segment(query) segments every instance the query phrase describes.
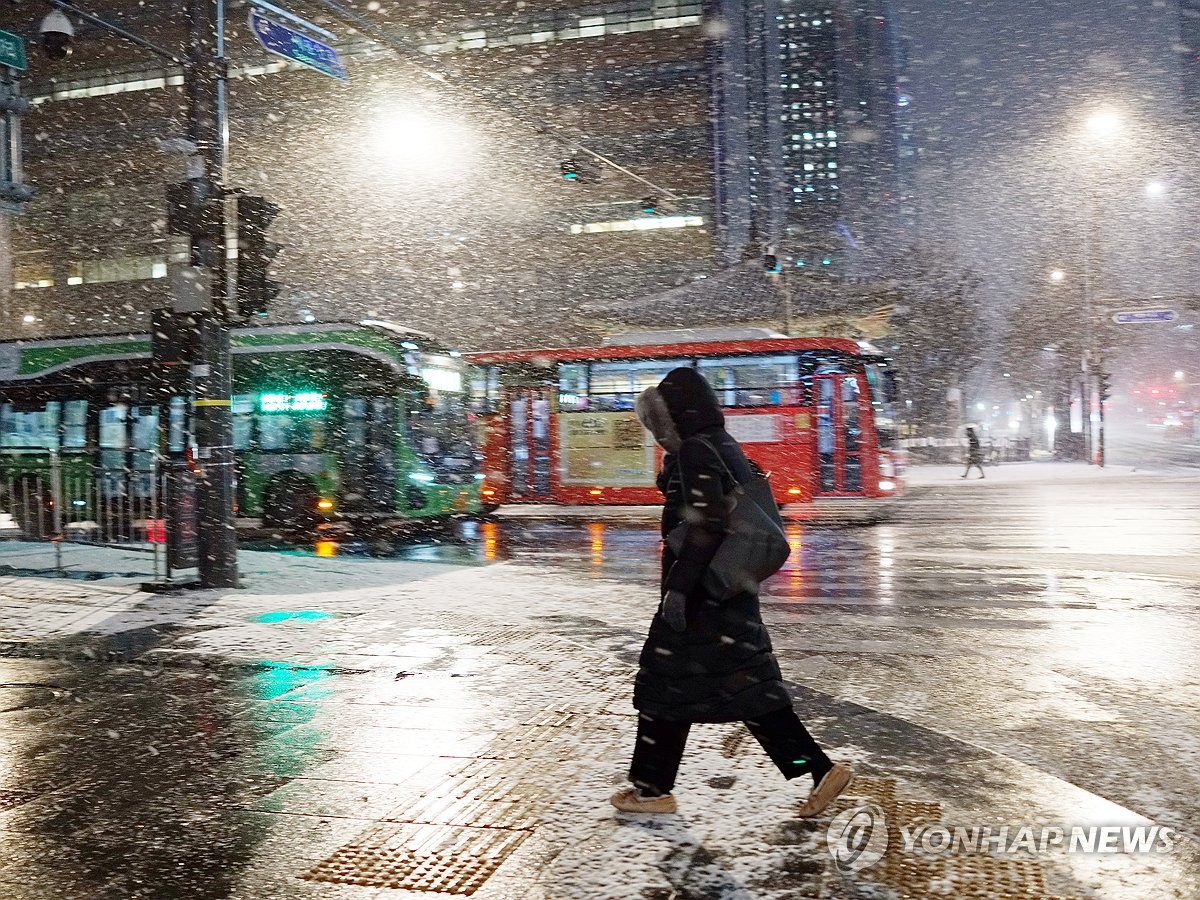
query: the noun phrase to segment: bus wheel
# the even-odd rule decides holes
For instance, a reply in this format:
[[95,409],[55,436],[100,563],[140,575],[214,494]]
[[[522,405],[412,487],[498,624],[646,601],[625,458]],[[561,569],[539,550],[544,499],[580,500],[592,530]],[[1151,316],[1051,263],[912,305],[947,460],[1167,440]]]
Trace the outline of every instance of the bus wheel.
[[40,540],[49,536],[53,529],[53,510],[51,497],[45,485],[36,477],[27,475],[14,480],[5,498],[5,506],[26,539],[33,540]]
[[264,492],[262,520],[264,527],[304,531],[313,530],[320,519],[317,507],[319,496],[314,483],[307,477],[297,472],[285,472],[271,480]]

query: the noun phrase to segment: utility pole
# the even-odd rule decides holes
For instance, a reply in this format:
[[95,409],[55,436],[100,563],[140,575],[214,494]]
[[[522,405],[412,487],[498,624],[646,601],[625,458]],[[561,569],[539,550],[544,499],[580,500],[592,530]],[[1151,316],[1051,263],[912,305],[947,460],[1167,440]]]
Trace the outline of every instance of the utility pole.
[[186,79],[189,136],[204,164],[203,176],[190,179],[193,197],[192,263],[208,284],[209,308],[197,313],[192,373],[197,460],[201,468],[199,483],[199,574],[202,588],[235,588],[238,583],[234,485],[235,473],[231,407],[232,365],[230,342],[230,303],[227,272],[225,189],[228,132],[226,116],[226,62],[224,49],[224,0],[188,0],[189,36]]
[[[188,134],[196,165],[189,162],[186,228],[191,244],[191,265],[197,309],[191,313],[196,324],[191,342],[192,375],[197,459],[203,470],[199,480],[199,574],[201,587],[220,588],[237,587],[237,551],[234,512],[234,455],[232,446],[230,312],[225,225],[225,187],[228,134],[226,111],[225,0],[187,0],[188,46],[185,59],[125,28],[77,6],[73,0],[48,0],[58,11],[78,17],[183,68],[187,95]],[[60,28],[51,29],[67,42],[75,34],[69,21],[63,18]]]

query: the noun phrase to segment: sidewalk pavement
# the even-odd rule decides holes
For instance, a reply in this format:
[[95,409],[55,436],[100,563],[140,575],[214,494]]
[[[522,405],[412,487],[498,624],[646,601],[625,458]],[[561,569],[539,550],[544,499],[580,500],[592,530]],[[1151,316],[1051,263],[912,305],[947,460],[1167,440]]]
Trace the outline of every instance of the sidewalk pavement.
[[[962,478],[965,465],[931,465],[911,466],[905,474],[908,487],[926,487],[932,485],[975,484],[1026,484],[1042,482],[1083,481],[1105,478],[1162,476],[1161,474],[1128,466],[1096,466],[1085,463],[1043,461],[1039,462],[1009,462],[984,466],[986,477],[980,480],[978,469],[973,469],[967,479]],[[1188,477],[1188,473],[1179,473],[1177,477]],[[1190,477],[1200,477],[1199,471]]]
[[[638,817],[614,813],[606,798],[622,782],[636,721],[629,700],[636,657],[650,610],[652,591],[543,568],[501,564],[482,567],[242,553],[244,590],[149,596],[122,582],[0,577],[0,666],[41,668],[48,683],[63,666],[75,667],[81,697],[98,672],[145,681],[123,726],[111,725],[107,768],[178,766],[182,793],[128,825],[129,833],[44,831],[77,791],[68,784],[42,793],[0,778],[0,799],[17,797],[0,818],[11,847],[0,869],[0,888],[10,897],[185,896],[149,887],[72,894],[61,845],[102,839],[170,856],[171,841],[198,832],[208,841],[247,844],[245,859],[225,868],[220,894],[200,889],[213,874],[183,869],[196,897],[275,898],[419,898],[468,895],[487,900],[849,900],[853,898],[1195,898],[1195,845],[1162,855],[913,858],[901,849],[899,827],[923,821],[1148,824],[1147,820],[1032,767],[794,681],[798,708],[817,736],[863,773],[837,810],[872,803],[888,816],[889,849],[881,862],[858,873],[840,874],[825,844],[829,818],[804,822],[792,814],[809,786],[783,782],[739,724],[695,728],[680,779],[678,816]],[[159,733],[154,709],[199,691],[224,698],[193,740],[222,742],[223,796],[203,796],[215,756],[199,767]],[[9,743],[35,740],[55,709],[7,731]],[[155,835],[175,816],[186,823],[167,840]],[[57,893],[29,887],[58,880]],[[105,742],[102,726],[87,740]]]

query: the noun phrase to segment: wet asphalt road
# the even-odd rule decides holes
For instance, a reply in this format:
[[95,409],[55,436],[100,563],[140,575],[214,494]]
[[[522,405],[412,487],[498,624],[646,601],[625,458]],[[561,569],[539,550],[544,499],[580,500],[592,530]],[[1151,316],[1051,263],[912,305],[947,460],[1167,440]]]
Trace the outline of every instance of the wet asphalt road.
[[[939,792],[938,760],[917,758],[958,746],[1016,761],[1196,837],[1200,817],[1200,661],[1200,481],[1193,477],[1117,477],[1101,481],[1046,483],[950,482],[916,491],[892,522],[847,528],[792,525],[793,558],[763,593],[764,609],[785,674],[816,713],[830,695],[912,728],[880,740],[913,743],[894,748],[915,781]],[[15,652],[0,660],[0,838],[0,894],[12,898],[343,896],[336,888],[298,884],[285,861],[313,838],[304,815],[283,829],[263,799],[331,757],[304,720],[316,714],[311,704],[269,705],[281,695],[317,697],[337,680],[335,673],[292,665],[176,666],[136,659],[142,647],[169,645],[172,636],[151,631],[120,646],[84,643],[39,659]],[[400,557],[486,565],[496,562],[625,585],[631,595],[654,592],[657,536],[653,523],[504,521],[483,523],[459,540],[404,548]],[[250,894],[236,884],[250,867],[262,872]],[[992,805],[1004,807],[1004,785],[993,789]],[[1100,892],[1100,897],[1149,896]]]

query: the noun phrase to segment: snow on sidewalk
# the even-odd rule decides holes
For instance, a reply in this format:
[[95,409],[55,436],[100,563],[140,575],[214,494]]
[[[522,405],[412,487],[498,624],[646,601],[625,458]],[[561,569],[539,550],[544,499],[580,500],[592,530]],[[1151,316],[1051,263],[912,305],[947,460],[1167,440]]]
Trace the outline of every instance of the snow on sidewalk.
[[[1035,900],[1069,892],[1075,881],[1145,885],[1188,860],[1121,861],[1106,874],[1066,863],[950,860],[925,868],[908,864],[897,846],[877,868],[844,877],[836,871],[826,845],[827,820],[804,822],[793,816],[809,785],[783,782],[740,724],[697,726],[679,779],[680,815],[650,818],[616,815],[605,799],[623,781],[635,725],[630,693],[637,653],[655,600],[654,587],[583,577],[557,569],[501,564],[485,567],[245,553],[246,589],[163,596],[134,593],[126,586],[58,579],[0,578],[0,638],[47,641],[148,630],[162,635],[138,660],[182,668],[200,662],[267,672],[284,689],[254,703],[257,718],[284,723],[257,752],[267,757],[304,744],[319,756],[295,778],[264,797],[256,810],[279,817],[280,846],[240,874],[230,896],[374,897],[364,888],[414,888],[433,877],[476,890],[478,900],[598,900],[686,896],[718,900],[839,900],[906,890],[909,896],[983,897],[1002,884],[1008,897]],[[1019,821],[1130,820],[1128,812],[1035,769],[922,729],[909,736],[904,721],[803,688],[805,716],[817,737],[840,734],[835,751],[867,773],[847,802],[877,803],[902,825],[919,809],[951,820]],[[335,821],[299,854],[288,843],[292,822]],[[938,775],[961,754],[968,760],[970,786],[949,783]],[[289,867],[290,888],[274,882],[281,862]]]

